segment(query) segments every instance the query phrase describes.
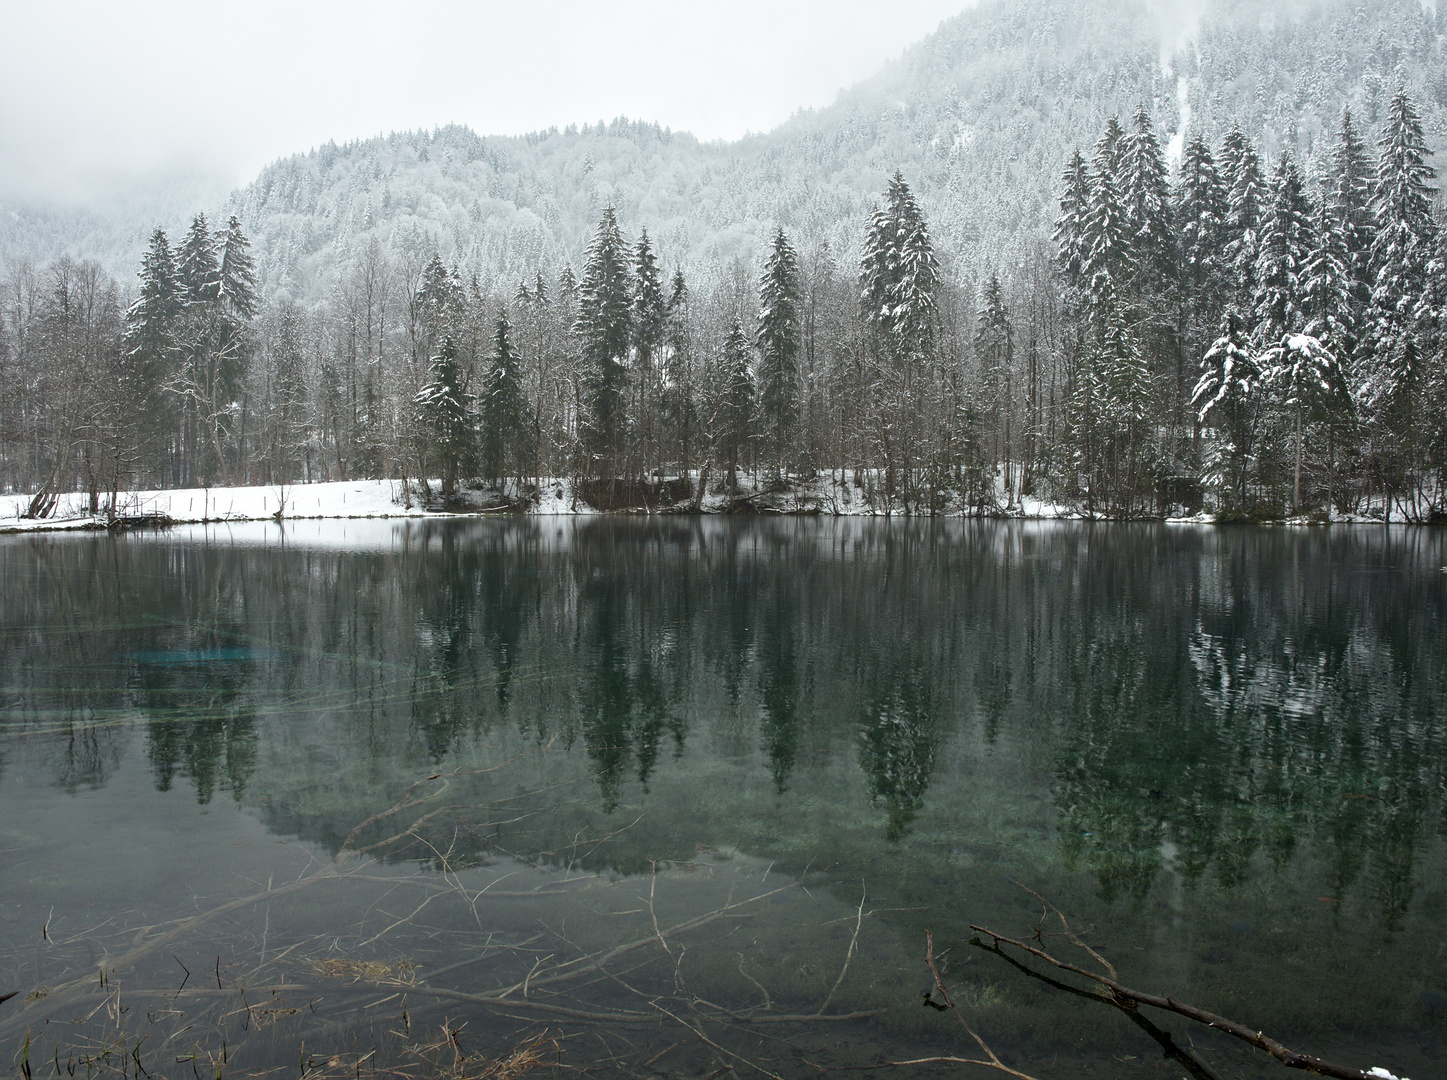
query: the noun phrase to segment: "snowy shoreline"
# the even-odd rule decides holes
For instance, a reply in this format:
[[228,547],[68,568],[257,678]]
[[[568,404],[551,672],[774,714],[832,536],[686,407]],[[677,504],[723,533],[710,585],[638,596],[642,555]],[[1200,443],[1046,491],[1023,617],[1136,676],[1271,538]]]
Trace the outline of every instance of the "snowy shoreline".
[[[760,513],[774,515],[866,517],[927,517],[898,507],[881,507],[868,500],[847,475],[836,481],[825,477],[774,495],[741,484],[739,495],[710,494],[697,506],[600,510],[575,497],[569,479],[550,479],[541,486],[541,497],[521,510],[481,503],[462,510],[434,510],[422,506],[417,487],[401,480],[355,480],[304,484],[176,489],[119,493],[117,516],[163,524],[192,524],[290,519],[301,520],[407,518],[455,519],[509,513],[537,516]],[[108,494],[101,496],[99,514],[91,514],[89,493],[75,492],[58,496],[48,517],[24,518],[32,497],[24,494],[0,495],[0,533],[101,529],[109,525]],[[1150,521],[1169,524],[1216,525],[1214,514],[1172,517],[1114,518],[1084,513],[1076,508],[1025,497],[1013,508],[976,511],[954,506],[938,512],[940,517],[1012,520]],[[1335,515],[1328,521],[1318,518],[1289,518],[1260,523],[1272,525],[1383,524],[1381,518]]]

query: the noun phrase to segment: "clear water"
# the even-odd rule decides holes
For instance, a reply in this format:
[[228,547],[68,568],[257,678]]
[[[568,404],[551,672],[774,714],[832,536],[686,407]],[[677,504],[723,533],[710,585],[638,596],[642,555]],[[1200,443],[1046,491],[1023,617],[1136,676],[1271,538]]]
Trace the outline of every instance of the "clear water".
[[[1036,1076],[1180,1077],[1184,1071],[1117,1010],[1044,986],[970,943],[970,923],[1028,938],[1047,896],[1133,986],[1220,1012],[1303,1051],[1417,1078],[1447,1073],[1447,533],[1400,529],[1261,530],[1079,524],[612,518],[271,524],[147,535],[11,537],[0,543],[0,991],[0,1055],[41,1075],[476,1075],[535,1038],[535,1067],[638,1076],[818,1075],[821,1068],[977,1052],[950,1014],[923,1007],[925,931],[932,931],[960,1012],[1005,1060]],[[1160,1021],[1218,1077],[1274,1074],[1266,1056],[1169,1017]],[[1050,951],[1081,961],[1068,940],[1046,936]],[[884,1071],[940,1075],[935,1065]]]

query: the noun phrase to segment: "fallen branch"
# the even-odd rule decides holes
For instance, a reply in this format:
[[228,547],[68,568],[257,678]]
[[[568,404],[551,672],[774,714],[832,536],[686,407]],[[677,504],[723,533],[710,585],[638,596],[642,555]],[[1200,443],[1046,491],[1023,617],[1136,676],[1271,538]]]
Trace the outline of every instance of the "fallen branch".
[[[1107,997],[1126,1009],[1144,1005],[1176,1013],[1242,1040],[1268,1053],[1287,1067],[1344,1080],[1363,1080],[1368,1075],[1362,1070],[1349,1068],[1292,1050],[1262,1033],[1213,1013],[1170,998],[1146,993],[1129,988],[1115,979],[1058,959],[1041,949],[972,923],[970,929],[990,937],[997,947],[1002,943],[1015,947],[1059,969],[1079,975],[1106,987]],[[977,938],[971,942],[988,948]]]
[[964,1018],[952,1000],[934,959],[932,932],[926,931],[927,943],[926,960],[946,1009],[951,1011],[962,1028],[987,1056],[989,1060],[951,1057],[945,1058],[921,1059],[901,1064],[922,1063],[926,1060],[975,1065],[996,1070],[1015,1077],[1019,1080],[1037,1080],[1027,1074],[1006,1066]]
[[1217,1080],[1214,1076],[1188,1052],[1175,1043],[1171,1033],[1160,1028],[1137,1009],[1102,995],[1082,990],[1037,971],[1006,953],[997,946],[986,945],[976,937],[971,943],[985,951],[993,953],[1028,976],[1059,990],[1116,1008],[1161,1046],[1164,1055],[1176,1061],[1198,1080]]

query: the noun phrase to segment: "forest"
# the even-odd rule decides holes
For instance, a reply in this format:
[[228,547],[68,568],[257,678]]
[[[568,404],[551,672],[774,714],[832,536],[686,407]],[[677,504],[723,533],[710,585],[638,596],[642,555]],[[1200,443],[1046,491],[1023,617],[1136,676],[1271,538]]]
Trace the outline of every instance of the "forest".
[[262,292],[241,220],[217,229],[200,214],[175,244],[157,227],[132,285],[72,257],[9,268],[0,307],[0,477],[6,490],[33,493],[35,514],[56,491],[88,491],[98,511],[127,489],[382,477],[415,478],[441,506],[477,489],[524,508],[550,479],[565,478],[594,507],[698,507],[701,492],[787,491],[827,475],[876,512],[1017,513],[1028,500],[1113,518],[1210,511],[1224,517],[1367,514],[1424,522],[1447,516],[1447,248],[1423,123],[1407,91],[1395,92],[1373,131],[1342,112],[1326,170],[1310,181],[1286,149],[1271,160],[1237,127],[1214,146],[1196,135],[1172,165],[1145,105],[1063,163],[1053,241],[1022,241],[1017,258],[973,284],[947,269],[972,253],[940,248],[906,177],[897,171],[859,229],[857,258],[821,240],[799,248],[781,225],[756,262],[724,261],[698,286],[661,260],[646,227],[606,206],[577,268],[500,285],[446,264],[438,252],[388,250],[373,237],[315,304]]

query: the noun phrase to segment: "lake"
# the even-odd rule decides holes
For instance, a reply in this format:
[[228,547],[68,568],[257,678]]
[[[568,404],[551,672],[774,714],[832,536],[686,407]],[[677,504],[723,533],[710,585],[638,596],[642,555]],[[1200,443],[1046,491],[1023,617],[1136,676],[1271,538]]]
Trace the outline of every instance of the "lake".
[[[1092,967],[1041,897],[1133,987],[1226,1015],[1304,1052],[1422,1079],[1447,1068],[1447,530],[1370,527],[1275,529],[1083,523],[602,517],[273,523],[128,534],[1,538],[0,989],[4,1058],[46,1076],[495,1076],[579,1070],[598,1076],[816,1076],[848,1066],[861,1076],[980,1075],[968,1065],[884,1063],[981,1053],[941,1001],[924,957],[927,931],[959,1015],[1010,1065],[1038,1077],[1181,1077],[1184,1069],[1122,1011],[1038,981],[971,940],[982,925]],[[1152,1015],[1214,1077],[1276,1075],[1281,1067],[1260,1052],[1176,1016]]]

